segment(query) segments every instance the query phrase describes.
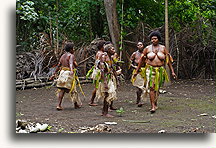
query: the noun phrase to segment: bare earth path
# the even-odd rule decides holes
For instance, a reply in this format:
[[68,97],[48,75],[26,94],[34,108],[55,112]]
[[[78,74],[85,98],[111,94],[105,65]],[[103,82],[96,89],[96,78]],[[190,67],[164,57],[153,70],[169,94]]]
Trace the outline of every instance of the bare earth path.
[[[82,127],[94,127],[99,124],[104,124],[104,122],[116,122],[116,125],[108,125],[111,130],[103,132],[110,133],[159,133],[157,132],[163,130],[167,133],[215,133],[215,82],[212,80],[178,80],[168,87],[163,88],[168,92],[164,94],[160,94],[159,103],[159,109],[153,114],[149,113],[150,104],[148,99],[142,107],[138,107],[135,103],[136,99],[136,88],[133,87],[130,82],[124,82],[118,89],[118,100],[114,102],[114,106],[119,108],[123,106],[124,112],[121,117],[114,111],[109,112],[116,117],[112,118],[107,118],[100,116],[101,114],[102,103],[99,101],[99,105],[94,107],[88,106],[88,104],[93,88],[93,84],[83,84],[82,87],[85,93],[86,98],[79,94],[83,102],[83,107],[76,110],[68,98],[64,98],[63,103],[64,111],[56,111],[57,99],[55,95],[56,88],[52,87],[50,88],[46,87],[34,89],[22,90],[16,90],[16,119],[25,120],[29,122],[46,123],[52,126],[51,130],[46,132],[52,132],[57,133],[61,131],[63,133],[76,133]],[[94,131],[86,131],[91,133]]]

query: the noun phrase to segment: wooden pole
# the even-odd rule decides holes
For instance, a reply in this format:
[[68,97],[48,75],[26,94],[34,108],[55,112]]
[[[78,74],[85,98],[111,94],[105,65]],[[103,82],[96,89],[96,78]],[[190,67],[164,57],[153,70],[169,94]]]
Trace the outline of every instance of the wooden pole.
[[[168,18],[168,0],[165,0],[165,44],[166,48],[168,51],[169,53],[169,33]],[[170,70],[167,66],[166,68],[167,72],[169,77],[170,77]],[[165,83],[166,87],[167,86],[171,84],[170,80],[168,83]]]
[[169,31],[168,28],[169,30],[168,26],[169,28],[168,23],[168,0],[165,0],[165,45],[167,50],[169,51]]
[[56,20],[56,48],[55,52],[57,60],[59,60],[59,55],[58,57],[59,51],[59,38],[58,25],[58,9],[59,5],[58,0],[56,0],[56,6],[57,8],[56,13],[57,11]]

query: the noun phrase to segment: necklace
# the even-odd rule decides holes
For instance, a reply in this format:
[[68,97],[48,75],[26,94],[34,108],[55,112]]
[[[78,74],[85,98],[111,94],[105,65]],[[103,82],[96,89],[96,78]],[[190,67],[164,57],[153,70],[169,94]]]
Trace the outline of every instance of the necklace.
[[153,45],[152,47],[152,52],[153,52],[157,54],[160,48],[158,47],[153,48]]

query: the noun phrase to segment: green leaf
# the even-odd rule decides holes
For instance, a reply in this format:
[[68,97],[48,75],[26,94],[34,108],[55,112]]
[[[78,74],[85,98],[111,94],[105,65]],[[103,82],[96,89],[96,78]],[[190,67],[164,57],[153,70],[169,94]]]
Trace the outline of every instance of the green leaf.
[[61,128],[57,131],[60,133],[65,129],[63,128]]

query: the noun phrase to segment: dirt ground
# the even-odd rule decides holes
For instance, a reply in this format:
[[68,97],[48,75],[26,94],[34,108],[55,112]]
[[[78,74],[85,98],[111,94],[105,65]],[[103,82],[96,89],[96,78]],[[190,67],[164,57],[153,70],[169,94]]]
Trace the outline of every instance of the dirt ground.
[[[149,113],[150,104],[149,97],[142,107],[138,107],[135,103],[136,99],[136,88],[132,86],[130,82],[123,82],[118,89],[118,100],[114,102],[114,106],[118,108],[123,107],[125,112],[120,117],[115,111],[109,112],[116,117],[112,118],[108,118],[101,116],[102,102],[99,102],[99,105],[94,107],[88,105],[93,88],[93,84],[82,84],[82,87],[85,93],[86,97],[84,98],[81,93],[79,95],[83,103],[82,109],[74,109],[73,103],[68,99],[64,97],[63,104],[64,110],[60,111],[56,111],[57,99],[55,95],[56,87],[46,87],[33,89],[21,90],[16,90],[16,119],[25,120],[28,122],[46,123],[53,127],[47,133],[78,133],[81,127],[94,127],[99,124],[103,124],[106,122],[113,122],[118,123],[113,125],[106,125],[109,127],[109,131],[102,131],[106,133],[156,133],[160,132],[171,133],[215,133],[215,81],[211,80],[179,80],[174,82],[169,86],[163,88],[168,92],[160,95],[158,109],[154,114]],[[85,131],[88,133],[98,133],[95,131]]]

